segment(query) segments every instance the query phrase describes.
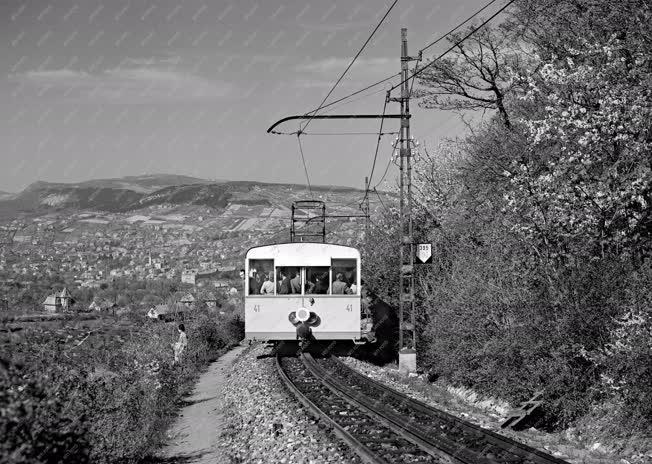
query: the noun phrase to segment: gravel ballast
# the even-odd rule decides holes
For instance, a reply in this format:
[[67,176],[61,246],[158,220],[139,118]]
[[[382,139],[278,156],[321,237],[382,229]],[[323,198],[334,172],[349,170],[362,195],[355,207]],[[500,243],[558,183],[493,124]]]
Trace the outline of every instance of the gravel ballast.
[[234,463],[305,463],[354,462],[358,461],[348,448],[326,429],[317,423],[310,414],[285,388],[278,377],[274,358],[256,358],[268,352],[262,345],[255,345],[244,353],[234,364],[223,392],[225,408],[223,412],[222,453],[225,462]]
[[640,464],[652,462],[652,452],[627,456],[623,456],[603,447],[600,443],[583,444],[572,438],[571,431],[550,434],[532,428],[519,432],[499,428],[510,406],[505,403],[490,399],[479,399],[477,395],[467,390],[453,388],[439,382],[429,383],[423,375],[404,378],[395,367],[380,367],[349,357],[340,359],[350,367],[375,380],[386,385],[403,394],[480,426],[563,459],[573,464]]

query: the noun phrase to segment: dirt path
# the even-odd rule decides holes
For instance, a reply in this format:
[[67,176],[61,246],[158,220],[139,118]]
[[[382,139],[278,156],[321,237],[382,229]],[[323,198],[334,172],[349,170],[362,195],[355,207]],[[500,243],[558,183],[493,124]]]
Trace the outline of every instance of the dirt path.
[[168,443],[159,453],[164,462],[210,464],[222,462],[217,446],[221,430],[221,422],[220,412],[223,406],[221,391],[225,381],[226,374],[230,369],[233,363],[246,347],[240,346],[226,353],[210,366],[206,372],[201,375],[191,395],[185,399],[187,405],[183,407],[177,420],[168,433],[170,439]]

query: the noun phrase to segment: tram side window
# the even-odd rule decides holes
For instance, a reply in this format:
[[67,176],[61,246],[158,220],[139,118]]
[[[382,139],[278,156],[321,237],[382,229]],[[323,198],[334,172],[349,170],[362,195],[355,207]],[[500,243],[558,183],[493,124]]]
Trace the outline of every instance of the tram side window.
[[264,260],[249,260],[249,274],[248,278],[249,290],[249,295],[274,295],[275,284],[274,283],[274,260],[270,259]]
[[332,282],[331,286],[332,290],[332,294],[358,294],[358,287],[357,264],[356,259],[332,259]]
[[306,271],[305,294],[329,294],[329,267],[306,267]]
[[277,294],[301,294],[301,288],[302,284],[300,268],[298,267],[277,267],[276,286]]

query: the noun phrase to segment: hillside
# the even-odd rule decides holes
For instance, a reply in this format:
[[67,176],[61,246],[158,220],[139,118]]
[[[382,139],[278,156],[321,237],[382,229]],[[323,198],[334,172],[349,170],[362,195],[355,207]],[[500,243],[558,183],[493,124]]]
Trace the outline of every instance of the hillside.
[[55,183],[42,181],[38,181],[28,186],[23,192],[29,191],[46,189],[69,188],[104,188],[126,190],[130,190],[141,193],[151,193],[162,188],[181,185],[218,183],[225,182],[221,180],[213,181],[188,176],[168,174],[151,174],[153,175],[130,176],[119,178],[93,179],[76,183]]
[[[218,210],[222,210],[232,203],[254,206],[272,206],[289,207],[294,200],[309,198],[306,186],[295,184],[278,184],[247,181],[210,181],[193,177],[162,174],[161,175],[133,176],[115,179],[102,179],[90,180],[78,183],[53,183],[40,181],[32,184],[20,193],[0,196],[0,217],[7,219],[22,215],[38,215],[69,210],[73,212],[87,210],[103,212],[128,212],[158,206],[203,206]],[[313,186],[314,198],[328,201],[334,199],[339,203],[353,201],[360,196],[361,191],[350,187],[322,186]]]

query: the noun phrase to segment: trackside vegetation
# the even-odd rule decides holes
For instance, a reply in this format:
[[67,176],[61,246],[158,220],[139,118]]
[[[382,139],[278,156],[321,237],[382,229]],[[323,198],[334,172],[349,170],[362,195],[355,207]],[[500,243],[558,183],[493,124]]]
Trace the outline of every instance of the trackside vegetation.
[[[649,437],[652,427],[652,204],[652,92],[652,44],[649,33],[650,3],[634,0],[553,0],[545,2],[522,0],[514,3],[508,19],[499,26],[482,30],[422,73],[414,92],[423,107],[458,111],[483,110],[486,117],[469,122],[470,136],[421,151],[416,159],[414,187],[416,240],[433,244],[434,263],[417,269],[420,366],[448,381],[517,403],[543,389],[545,399],[543,425],[555,430],[572,426],[634,446],[635,437]],[[371,227],[373,242],[364,246],[364,273],[372,288],[397,306],[397,277],[396,246],[400,241],[396,209],[391,209]]]
[[183,396],[203,367],[243,337],[243,323],[237,315],[219,314],[205,310],[197,310],[185,323],[189,341],[183,362],[174,365],[171,345],[178,337],[175,322],[146,321],[143,313],[124,314],[119,318],[105,316],[90,328],[74,320],[62,321],[59,327],[38,328],[38,324],[25,324],[24,328],[0,334],[3,346],[0,371],[0,461],[4,464],[65,462],[86,463],[127,463],[142,462],[158,445]]

